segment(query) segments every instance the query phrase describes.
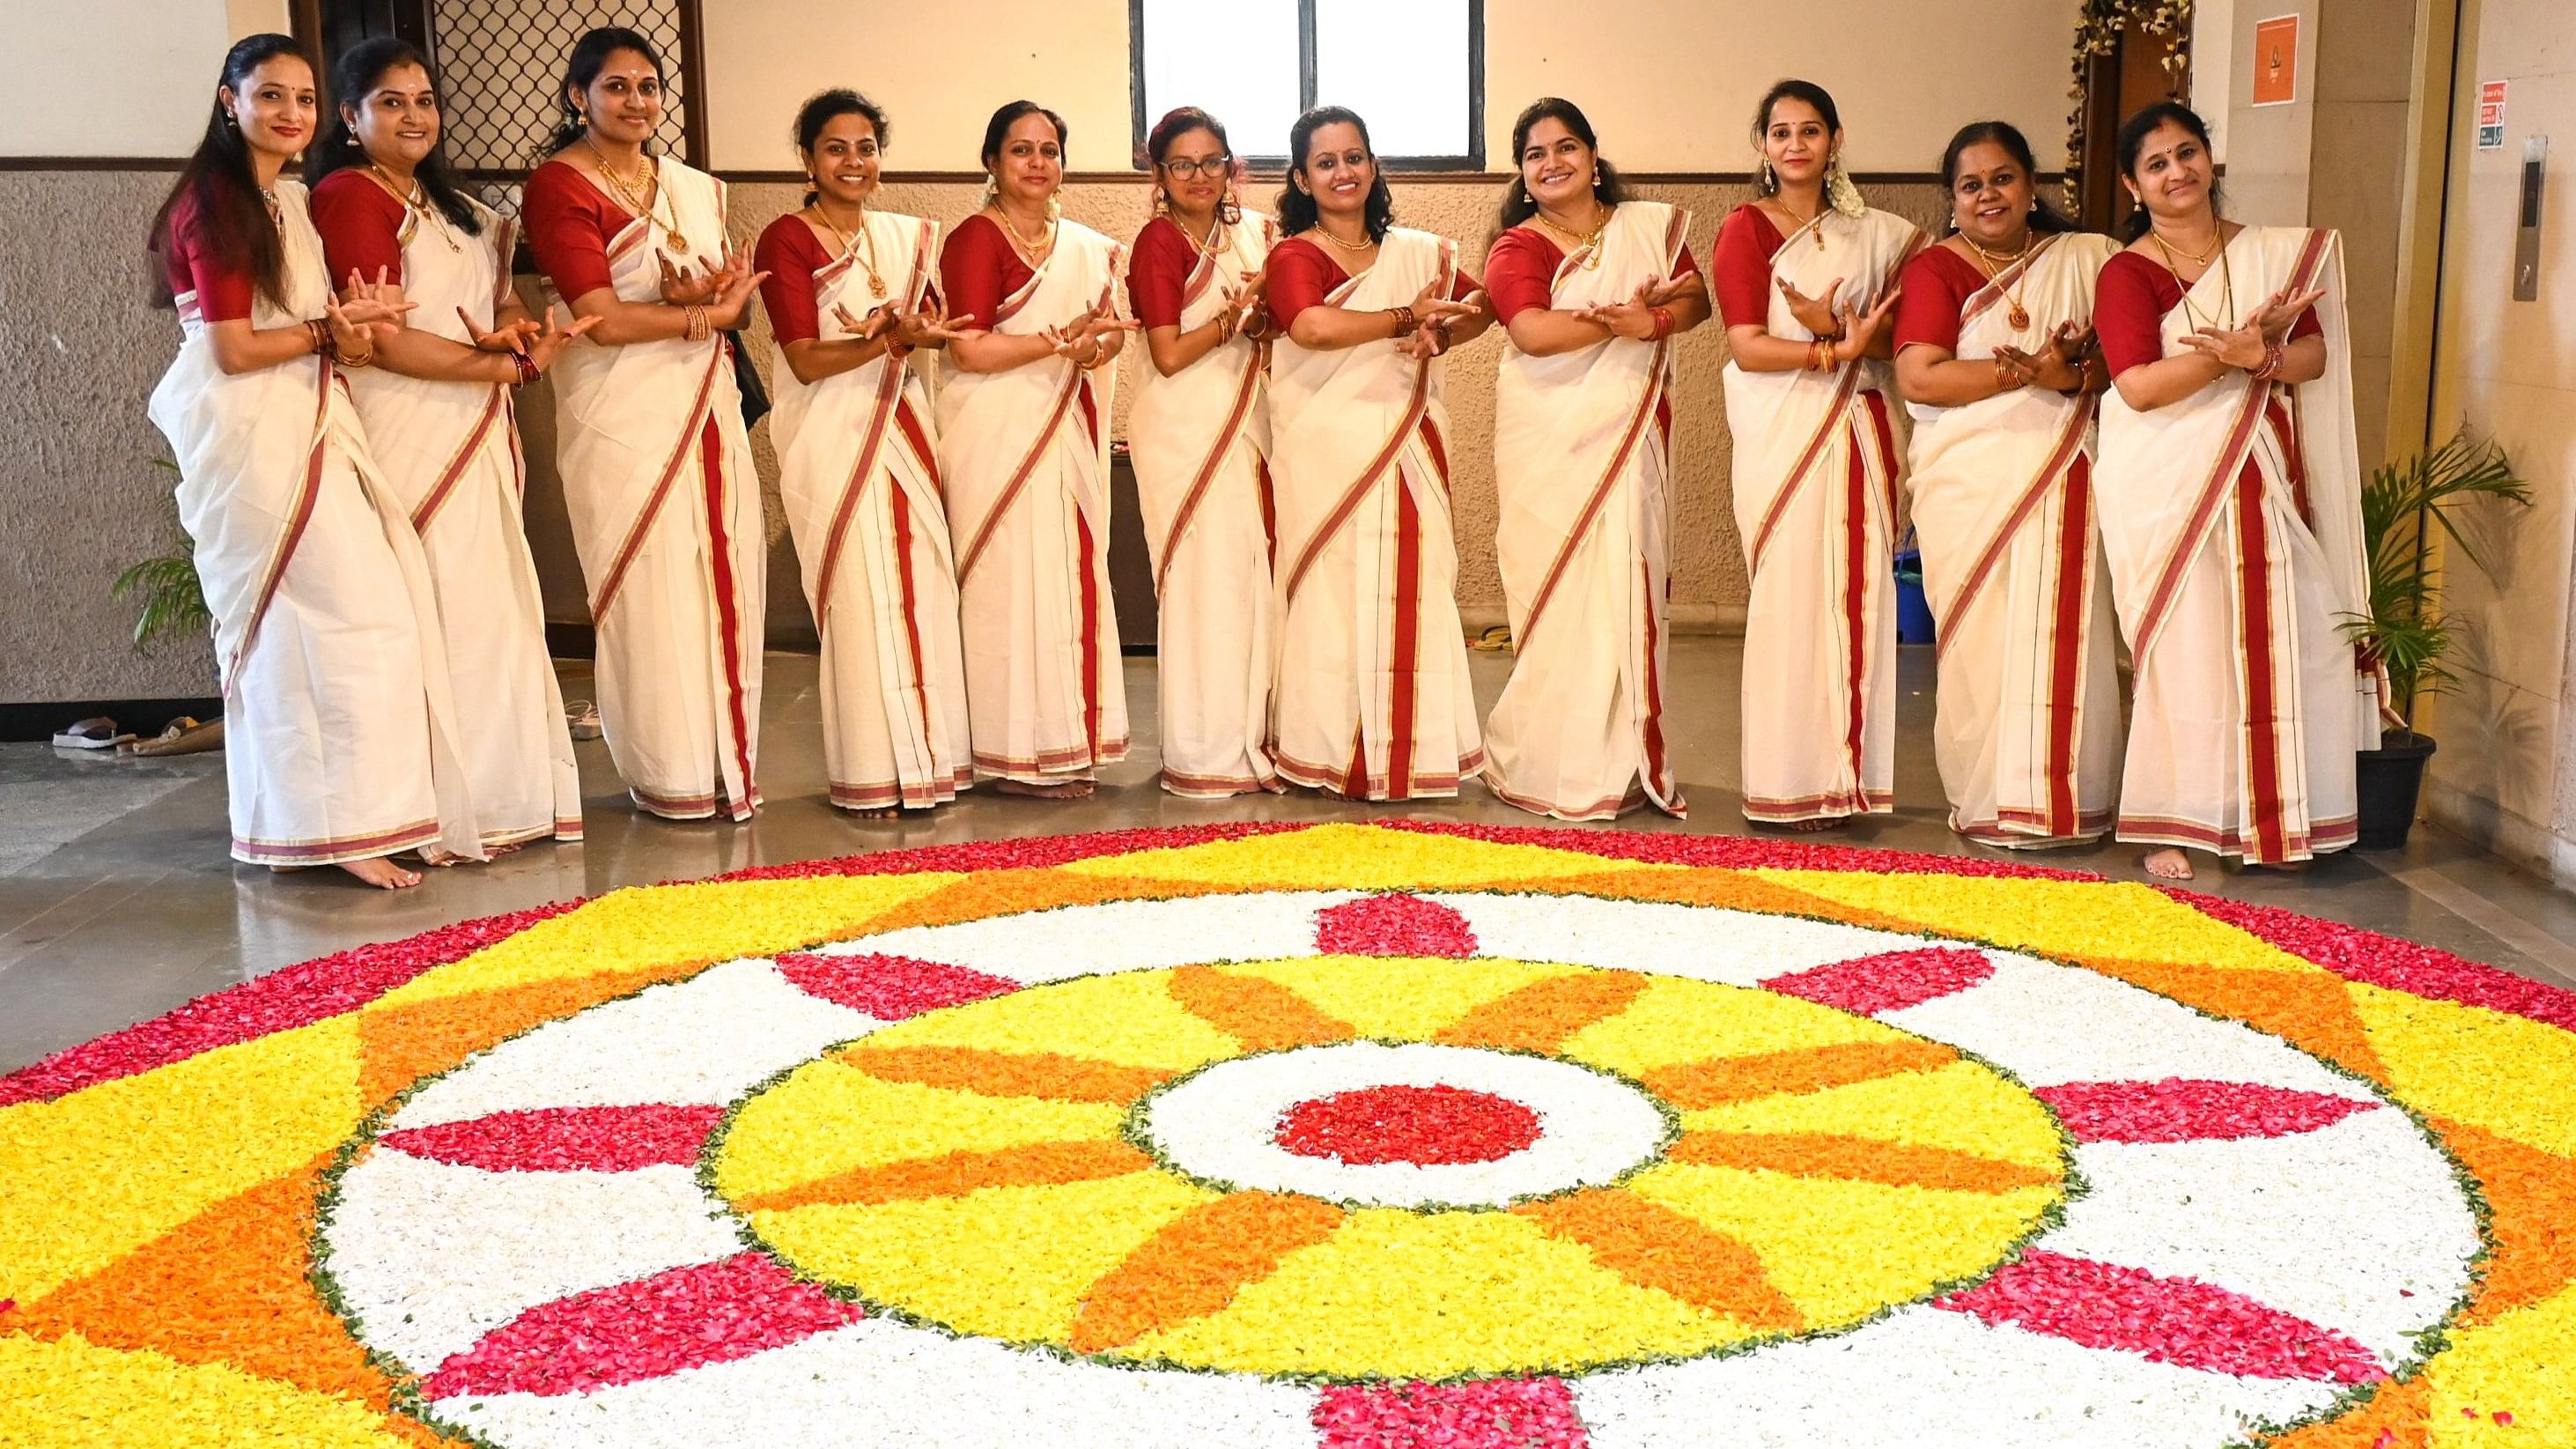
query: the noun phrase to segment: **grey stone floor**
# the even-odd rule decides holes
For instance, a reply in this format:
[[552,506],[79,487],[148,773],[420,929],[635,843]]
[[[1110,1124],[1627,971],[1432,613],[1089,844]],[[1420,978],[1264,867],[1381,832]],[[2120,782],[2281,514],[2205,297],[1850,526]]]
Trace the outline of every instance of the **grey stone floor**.
[[[768,804],[752,823],[668,823],[637,813],[620,790],[602,745],[581,745],[588,839],[578,846],[536,845],[491,866],[439,871],[410,893],[369,892],[332,870],[282,876],[229,862],[220,756],[161,762],[103,759],[40,745],[0,746],[0,1070],[9,1069],[245,979],[337,949],[625,885],[701,877],[754,865],[954,841],[1246,819],[1317,821],[1390,817],[1399,808],[1353,806],[1304,794],[1194,803],[1156,789],[1152,661],[1129,659],[1125,674],[1138,748],[1090,801],[1058,803],[1002,798],[983,790],[926,818],[863,822],[824,804],[815,660],[781,653],[768,659],[761,778]],[[2576,899],[2428,826],[2402,852],[2333,856],[2303,876],[2204,870],[2196,887],[2396,934],[2558,984],[2576,986]],[[1693,814],[1685,823],[1647,812],[1621,821],[1623,828],[1739,834],[1737,695],[1741,648],[1733,640],[1684,638],[1671,658],[1671,739]],[[1901,663],[1898,810],[1826,839],[1943,854],[1985,853],[1949,834],[1931,755],[1931,653],[1909,647]],[[1542,823],[1471,785],[1459,800],[1399,807],[1414,817],[1507,824]],[[2107,845],[2046,855],[2049,864],[2140,880],[2136,848]],[[1489,704],[1508,670],[1508,656],[1475,655],[1479,698]],[[587,665],[563,665],[568,698],[589,693]]]

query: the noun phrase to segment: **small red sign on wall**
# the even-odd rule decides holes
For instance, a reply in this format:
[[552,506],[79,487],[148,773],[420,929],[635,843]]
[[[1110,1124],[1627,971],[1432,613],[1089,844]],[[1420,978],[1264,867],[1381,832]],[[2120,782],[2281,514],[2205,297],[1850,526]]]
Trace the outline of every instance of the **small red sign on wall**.
[[2501,149],[2504,143],[2505,117],[2508,82],[2504,80],[2481,81],[2478,102],[2476,148],[2482,150]]
[[2259,106],[2289,104],[2297,99],[2298,37],[2301,18],[2294,14],[2259,20],[2255,28],[2255,52],[2252,79],[2252,105]]

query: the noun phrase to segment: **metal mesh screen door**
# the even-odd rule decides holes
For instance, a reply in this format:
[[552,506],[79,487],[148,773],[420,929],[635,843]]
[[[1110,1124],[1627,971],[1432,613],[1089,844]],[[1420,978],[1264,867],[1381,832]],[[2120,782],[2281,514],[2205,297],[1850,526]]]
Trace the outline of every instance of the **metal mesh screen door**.
[[692,99],[691,80],[698,53],[698,0],[428,0],[430,30],[445,103],[442,132],[447,159],[487,202],[509,215],[517,214],[520,181],[542,160],[554,128],[566,116],[560,86],[567,56],[576,40],[592,27],[611,25],[634,29],[654,45],[668,83],[665,118],[657,138],[661,148],[703,167],[703,117]]

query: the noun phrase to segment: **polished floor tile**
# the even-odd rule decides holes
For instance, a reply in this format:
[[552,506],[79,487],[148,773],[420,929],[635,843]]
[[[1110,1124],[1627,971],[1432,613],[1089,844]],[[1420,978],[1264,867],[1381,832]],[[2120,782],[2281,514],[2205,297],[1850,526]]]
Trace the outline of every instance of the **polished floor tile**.
[[[1138,748],[1088,801],[1039,802],[980,791],[927,817],[863,822],[824,803],[814,659],[781,653],[768,658],[761,777],[767,806],[750,824],[666,822],[638,813],[623,796],[602,745],[580,745],[589,838],[579,846],[536,845],[488,866],[436,871],[414,892],[370,892],[330,869],[282,876],[227,860],[223,777],[216,757],[167,762],[66,759],[46,745],[0,746],[0,1055],[2,1071],[299,960],[444,924],[642,883],[695,878],[756,865],[955,841],[1250,819],[1301,821],[1410,817],[1503,824],[1540,823],[1471,784],[1459,800],[1394,807],[1355,806],[1302,793],[1208,802],[1177,799],[1156,788],[1152,661],[1129,659],[1125,676]],[[2331,856],[2303,875],[2204,872],[2194,887],[2384,931],[2558,984],[2576,986],[2576,900],[2443,833],[2422,827],[2406,851]],[[1740,815],[1737,709],[1741,648],[1735,640],[1684,638],[1673,649],[1669,734],[1692,811],[1687,822],[1643,812],[1619,823],[1628,829],[1750,834]],[[1826,839],[1943,854],[1987,854],[1949,833],[1931,754],[1930,651],[1905,649],[1900,669],[1898,808]],[[2141,881],[2136,848],[2108,844],[2045,855],[2044,863]],[[1489,705],[1508,668],[1508,656],[1473,656],[1479,699]],[[587,665],[565,664],[567,696],[589,692]]]

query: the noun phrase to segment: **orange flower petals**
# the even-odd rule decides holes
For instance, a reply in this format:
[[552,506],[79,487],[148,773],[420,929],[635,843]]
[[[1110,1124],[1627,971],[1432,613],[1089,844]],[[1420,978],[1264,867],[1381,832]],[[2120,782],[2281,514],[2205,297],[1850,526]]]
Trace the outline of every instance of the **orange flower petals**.
[[859,1167],[793,1187],[745,1197],[737,1205],[745,1211],[781,1211],[822,1204],[861,1205],[963,1195],[983,1188],[1055,1185],[1112,1178],[1153,1168],[1153,1159],[1130,1145],[1113,1141],[1070,1141],[1025,1144],[997,1149],[959,1152]]
[[989,1096],[1129,1104],[1172,1075],[1163,1070],[1042,1052],[1023,1053],[948,1046],[876,1047],[858,1045],[836,1053],[837,1059],[882,1080],[914,1083]]
[[1119,1348],[1178,1323],[1223,1310],[1243,1287],[1269,1276],[1288,1253],[1323,1242],[1346,1220],[1343,1209],[1292,1193],[1243,1192],[1214,1200],[1167,1224],[1093,1285],[1068,1335],[1068,1345],[1079,1353],[1097,1353]]
[[1348,1040],[1355,1032],[1350,1024],[1325,1013],[1283,985],[1267,979],[1233,974],[1206,966],[1186,966],[1173,971],[1169,979],[1169,995],[1186,1010],[1237,1039],[1247,1053]]
[[2056,1184],[2060,1176],[2054,1171],[1943,1148],[1823,1133],[1766,1134],[1704,1131],[1685,1133],[1667,1151],[1672,1160],[1699,1166],[1768,1170],[1802,1178],[1831,1178],[1964,1192],[1997,1193]]
[[1919,1039],[1884,1042],[1857,1042],[1709,1060],[1656,1069],[1643,1075],[1644,1086],[1685,1109],[1711,1108],[1783,1093],[1807,1093],[1904,1073],[1937,1069],[1958,1059],[1955,1049]]
[[1554,1052],[1575,1034],[1626,1009],[1648,984],[1647,977],[1627,971],[1580,972],[1535,981],[1479,1006],[1434,1038],[1443,1044]]
[[1626,1191],[1617,1188],[1586,1191],[1517,1206],[1510,1211],[1538,1222],[1553,1236],[1582,1244],[1598,1264],[1639,1286],[1665,1292],[1700,1310],[1730,1318],[1761,1331],[1796,1332],[1806,1327],[1803,1313],[1771,1283],[1759,1257],[1751,1248],[1680,1213]]

